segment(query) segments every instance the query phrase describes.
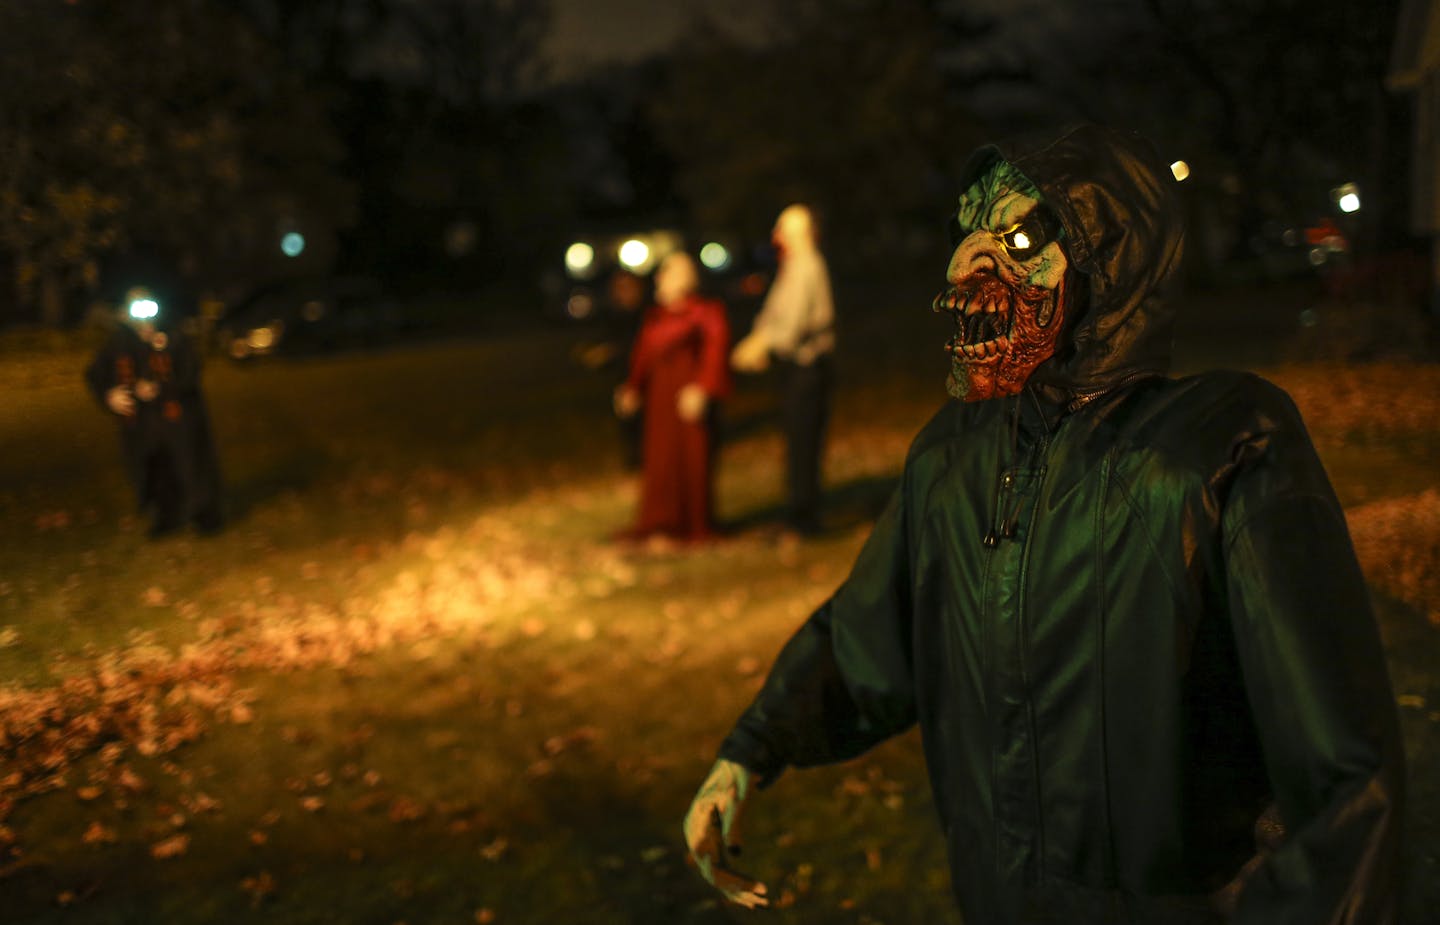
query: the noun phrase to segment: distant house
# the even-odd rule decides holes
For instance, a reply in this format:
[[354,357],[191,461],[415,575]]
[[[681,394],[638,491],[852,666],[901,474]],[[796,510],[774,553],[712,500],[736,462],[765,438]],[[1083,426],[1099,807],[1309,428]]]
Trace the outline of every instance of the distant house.
[[1429,237],[1432,243],[1430,312],[1440,319],[1440,0],[1402,0],[1386,84],[1392,92],[1403,93],[1411,96],[1413,116],[1410,229],[1416,234]]

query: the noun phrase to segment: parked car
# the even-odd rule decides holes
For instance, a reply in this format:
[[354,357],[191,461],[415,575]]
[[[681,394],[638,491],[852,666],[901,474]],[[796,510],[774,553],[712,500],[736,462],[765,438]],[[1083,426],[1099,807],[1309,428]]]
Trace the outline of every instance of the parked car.
[[223,314],[214,327],[217,348],[238,362],[281,353],[301,354],[377,344],[393,339],[406,327],[403,307],[374,279],[362,277],[329,278],[291,280],[259,290]]

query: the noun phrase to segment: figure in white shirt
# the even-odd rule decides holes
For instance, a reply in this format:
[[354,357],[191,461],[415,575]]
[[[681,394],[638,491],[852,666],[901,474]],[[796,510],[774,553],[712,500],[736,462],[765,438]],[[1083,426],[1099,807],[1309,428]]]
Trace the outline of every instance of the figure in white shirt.
[[820,529],[820,472],[833,378],[832,355],[835,343],[833,298],[827,265],[818,248],[814,218],[808,207],[796,203],[781,211],[771,235],[779,256],[779,269],[750,334],[738,343],[731,354],[731,365],[739,372],[760,373],[773,364],[781,380],[784,426],[787,443],[788,528],[801,535],[812,535]]

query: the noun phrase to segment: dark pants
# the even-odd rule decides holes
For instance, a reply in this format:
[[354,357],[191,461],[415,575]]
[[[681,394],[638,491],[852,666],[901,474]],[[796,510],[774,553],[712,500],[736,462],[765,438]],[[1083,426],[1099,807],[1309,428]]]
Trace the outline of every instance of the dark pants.
[[783,422],[787,445],[788,526],[802,533],[813,533],[820,528],[821,470],[825,432],[828,421],[833,375],[832,358],[825,354],[807,366],[778,358],[775,363],[782,391]]

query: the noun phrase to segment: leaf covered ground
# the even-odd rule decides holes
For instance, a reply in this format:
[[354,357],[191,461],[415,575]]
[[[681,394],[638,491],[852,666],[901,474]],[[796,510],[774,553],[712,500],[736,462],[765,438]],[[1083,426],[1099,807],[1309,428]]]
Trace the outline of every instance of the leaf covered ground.
[[[881,312],[852,316],[827,464],[829,533],[814,542],[783,543],[771,528],[780,495],[780,454],[768,382],[750,381],[729,405],[718,495],[730,537],[705,549],[615,546],[606,538],[627,524],[636,497],[607,408],[614,371],[587,371],[567,359],[581,331],[559,330],[245,367],[214,362],[206,374],[234,519],[222,536],[148,542],[128,510],[109,425],[78,390],[78,354],[9,358],[0,379],[18,398],[0,411],[0,732],[0,894],[7,922],[731,922],[748,916],[719,906],[682,859],[678,822],[718,743],[790,632],[841,581],[896,477],[910,438],[941,400],[940,332],[920,314],[896,326]],[[1296,397],[1340,493],[1382,620],[1411,761],[1410,923],[1439,900],[1440,812],[1433,772],[1440,763],[1440,470],[1440,367],[1404,358],[1344,362],[1279,352],[1261,369]],[[842,767],[788,774],[761,797],[749,823],[745,865],[769,880],[781,923],[955,921],[917,740],[912,734]],[[1210,366],[1203,337],[1185,362]]]

